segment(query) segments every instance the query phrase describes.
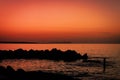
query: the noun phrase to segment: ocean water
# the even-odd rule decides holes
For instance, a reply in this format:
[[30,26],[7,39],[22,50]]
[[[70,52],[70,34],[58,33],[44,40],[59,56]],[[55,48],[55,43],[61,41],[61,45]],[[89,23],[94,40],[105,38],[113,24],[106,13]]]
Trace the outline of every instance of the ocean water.
[[[84,63],[80,60],[73,62],[67,62],[59,61],[59,62],[47,60],[26,60],[22,59],[18,60],[19,59],[9,60],[3,60],[0,64],[0,65],[5,66],[5,67],[9,65],[13,67],[16,70],[20,68],[24,69],[26,71],[31,71],[40,70],[46,72],[59,73],[69,75],[74,77],[77,78],[85,80],[101,80],[105,79],[109,80],[111,79],[118,80],[120,79],[119,75],[120,77],[120,44],[0,44],[0,50],[10,50],[8,49],[14,50],[20,48],[28,50],[30,49],[39,50],[37,49],[42,50],[49,49],[50,51],[53,47],[54,48],[60,49],[64,51],[69,49],[74,50],[81,54],[87,53],[90,57],[99,57],[101,58],[96,58],[96,60],[100,60],[102,62],[100,63],[92,63],[90,62]],[[102,61],[104,60],[100,57],[110,57],[107,60],[106,72],[104,74],[103,71],[103,66]],[[80,76],[83,75],[85,76]]]

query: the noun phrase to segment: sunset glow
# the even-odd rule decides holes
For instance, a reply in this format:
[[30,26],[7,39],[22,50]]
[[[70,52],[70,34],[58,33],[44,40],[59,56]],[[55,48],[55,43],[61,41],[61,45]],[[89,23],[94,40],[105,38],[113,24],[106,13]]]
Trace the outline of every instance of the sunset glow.
[[16,0],[0,0],[0,40],[3,41],[26,41],[45,42],[63,41],[80,42],[84,41],[88,42],[92,41],[90,42],[98,41],[99,40],[103,42],[107,41],[110,42],[116,42],[120,40],[120,31],[119,33],[120,27],[119,19],[120,17],[120,1],[118,0],[105,0],[107,1],[99,0],[69,0],[71,1],[65,0],[20,0],[22,1]]

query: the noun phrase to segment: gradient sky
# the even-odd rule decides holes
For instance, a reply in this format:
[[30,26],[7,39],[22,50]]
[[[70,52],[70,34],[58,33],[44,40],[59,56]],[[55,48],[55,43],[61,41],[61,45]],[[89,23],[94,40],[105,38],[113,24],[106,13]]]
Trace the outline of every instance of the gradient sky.
[[120,0],[0,0],[0,41],[18,41],[47,42],[67,41],[74,42],[120,42]]

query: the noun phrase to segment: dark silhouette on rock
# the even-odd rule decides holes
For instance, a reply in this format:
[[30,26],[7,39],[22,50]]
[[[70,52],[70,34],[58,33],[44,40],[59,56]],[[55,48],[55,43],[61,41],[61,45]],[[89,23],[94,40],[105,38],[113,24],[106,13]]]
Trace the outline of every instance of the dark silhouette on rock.
[[74,77],[63,75],[64,74],[52,73],[48,73],[40,71],[31,71],[27,72],[22,69],[18,69],[16,72],[12,67],[8,66],[7,67],[7,68],[0,66],[0,80],[78,80],[73,78]]
[[33,49],[26,51],[28,50],[18,49],[13,51],[11,50],[0,50],[0,60],[7,59],[45,59],[50,60],[61,61],[59,60],[68,61],[75,61],[79,59],[87,60],[88,58],[87,54],[84,54],[82,57],[81,54],[76,52],[77,51],[71,50],[62,51],[55,48],[51,49],[53,50],[33,50]]

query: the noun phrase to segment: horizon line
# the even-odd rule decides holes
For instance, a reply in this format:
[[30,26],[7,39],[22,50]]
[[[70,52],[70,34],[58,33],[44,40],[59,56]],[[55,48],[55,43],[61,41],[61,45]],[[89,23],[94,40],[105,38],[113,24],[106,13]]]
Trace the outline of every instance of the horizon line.
[[0,44],[120,44],[120,42],[17,42],[9,41],[11,42],[7,41],[9,42],[4,41],[0,41]]

